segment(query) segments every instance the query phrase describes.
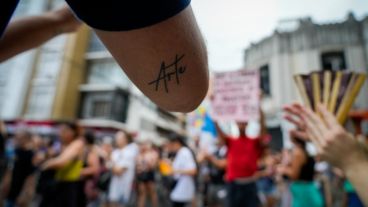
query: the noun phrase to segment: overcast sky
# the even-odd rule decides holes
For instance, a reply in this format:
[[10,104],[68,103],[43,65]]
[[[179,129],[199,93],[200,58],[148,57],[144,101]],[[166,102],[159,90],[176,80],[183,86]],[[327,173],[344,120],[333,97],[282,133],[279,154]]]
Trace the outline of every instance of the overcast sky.
[[252,42],[255,42],[267,36],[271,35],[280,20],[311,16],[313,21],[321,23],[341,21],[346,18],[348,11],[353,11],[357,18],[360,19],[368,14],[368,0],[192,0],[192,6],[196,15],[197,19],[207,43],[209,54],[209,62],[211,70],[221,71],[238,69],[243,65],[242,58],[244,49]]

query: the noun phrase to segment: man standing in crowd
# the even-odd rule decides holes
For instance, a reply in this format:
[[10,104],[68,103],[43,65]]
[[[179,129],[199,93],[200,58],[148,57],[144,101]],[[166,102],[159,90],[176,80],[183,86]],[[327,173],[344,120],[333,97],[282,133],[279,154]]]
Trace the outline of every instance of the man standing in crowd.
[[255,181],[257,180],[256,174],[258,166],[257,160],[261,157],[263,141],[266,136],[266,130],[263,112],[260,112],[260,120],[261,130],[258,138],[251,138],[246,135],[246,131],[247,123],[243,122],[244,123],[238,122],[237,124],[239,131],[239,137],[231,137],[225,134],[216,123],[219,138],[226,143],[228,149],[227,158],[226,176],[228,205],[232,207],[256,207],[261,205],[257,193],[257,189]]
[[135,161],[138,154],[138,148],[136,144],[132,143],[132,137],[128,134],[120,130],[116,135],[115,139],[115,143],[117,148],[113,151],[111,156],[112,166],[112,171],[113,175],[110,183],[109,192],[109,199],[112,207],[120,207],[126,205],[129,201],[135,174]]

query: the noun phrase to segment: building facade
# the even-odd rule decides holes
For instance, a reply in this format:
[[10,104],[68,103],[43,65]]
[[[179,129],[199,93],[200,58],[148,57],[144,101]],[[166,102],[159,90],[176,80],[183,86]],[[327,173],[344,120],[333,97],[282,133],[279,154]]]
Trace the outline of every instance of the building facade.
[[[368,73],[368,17],[358,21],[353,14],[348,14],[346,20],[342,22],[323,24],[316,24],[309,18],[285,22],[270,36],[265,38],[259,42],[252,45],[245,50],[244,59],[245,67],[252,69],[259,69],[261,76],[261,87],[265,95],[265,99],[263,104],[266,108],[269,125],[274,126],[282,126],[286,132],[285,124],[280,115],[280,110],[283,105],[300,99],[300,98],[293,80],[293,74],[306,73],[317,70],[343,70],[347,69],[364,73]],[[366,82],[353,108],[368,108],[368,83]]]

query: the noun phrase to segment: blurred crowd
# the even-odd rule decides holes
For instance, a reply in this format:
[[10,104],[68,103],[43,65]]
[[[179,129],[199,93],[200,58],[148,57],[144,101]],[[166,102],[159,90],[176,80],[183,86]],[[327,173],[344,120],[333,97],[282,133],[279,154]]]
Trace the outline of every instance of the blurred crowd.
[[267,144],[272,137],[262,128],[259,138],[249,138],[245,133],[246,123],[238,123],[239,137],[230,137],[222,132],[221,128],[216,124],[217,132],[216,147],[210,151],[199,147],[198,138],[190,138],[177,134],[168,135],[166,141],[160,145],[153,144],[152,139],[132,136],[129,132],[117,131],[114,137],[102,137],[97,139],[92,131],[82,130],[74,122],[64,122],[59,125],[57,138],[53,139],[30,133],[26,128],[20,128],[12,135],[7,134],[6,125],[0,124],[0,153],[1,205],[8,207],[38,206],[45,207],[86,207],[109,206],[114,207],[131,206],[146,207],[170,206],[215,207],[261,206],[268,207],[300,207],[305,206],[314,207],[363,206],[351,183],[344,177],[344,173],[316,156],[312,157],[307,150],[307,143],[304,139],[293,137],[293,148],[275,152]]

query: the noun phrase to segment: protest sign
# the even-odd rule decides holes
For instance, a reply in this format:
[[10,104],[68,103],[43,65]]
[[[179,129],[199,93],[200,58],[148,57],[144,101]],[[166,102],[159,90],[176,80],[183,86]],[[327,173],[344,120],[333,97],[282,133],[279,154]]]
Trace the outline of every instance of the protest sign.
[[213,94],[211,102],[211,114],[214,119],[220,121],[231,121],[246,122],[250,120],[254,120],[259,119],[260,94],[259,81],[259,72],[257,71],[240,70],[238,71],[218,73],[214,74],[214,79]]

